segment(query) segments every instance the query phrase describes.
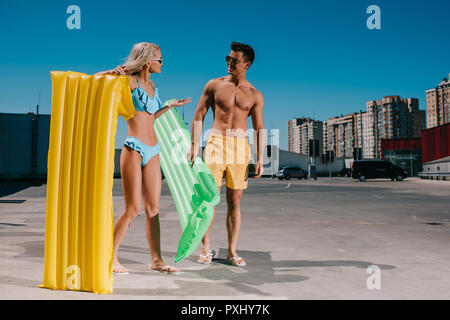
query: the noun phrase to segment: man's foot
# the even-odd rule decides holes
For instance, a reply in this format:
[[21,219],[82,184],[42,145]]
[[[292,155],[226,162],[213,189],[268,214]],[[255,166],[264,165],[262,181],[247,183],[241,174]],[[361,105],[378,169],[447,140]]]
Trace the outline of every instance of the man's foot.
[[151,265],[150,270],[154,272],[159,272],[169,274],[181,274],[180,269],[178,269],[172,266],[163,263],[161,264],[155,264]]
[[215,257],[216,253],[215,251],[211,250],[209,250],[209,251],[206,255],[200,254],[200,256],[198,260],[198,263],[205,264],[211,264],[213,258]]
[[230,256],[232,257],[228,257],[227,260],[230,264],[234,266],[243,267],[247,265],[243,258],[242,257],[234,256]]

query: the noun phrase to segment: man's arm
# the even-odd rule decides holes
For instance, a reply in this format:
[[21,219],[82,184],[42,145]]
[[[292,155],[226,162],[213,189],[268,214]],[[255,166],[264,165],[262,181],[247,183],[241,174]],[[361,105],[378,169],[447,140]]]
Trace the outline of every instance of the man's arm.
[[203,122],[205,116],[209,108],[213,103],[214,99],[214,95],[213,80],[210,80],[205,86],[203,93],[199,101],[193,118],[191,130],[192,138],[191,150],[188,158],[191,163],[192,168],[195,159],[198,155],[200,146],[202,132]]
[[257,161],[255,167],[255,178],[261,177],[263,170],[263,162],[264,152],[266,145],[265,140],[266,142],[266,131],[264,127],[263,111],[264,103],[264,99],[262,94],[258,91],[256,103],[251,110],[251,114],[254,132],[254,137],[255,145],[257,156]]

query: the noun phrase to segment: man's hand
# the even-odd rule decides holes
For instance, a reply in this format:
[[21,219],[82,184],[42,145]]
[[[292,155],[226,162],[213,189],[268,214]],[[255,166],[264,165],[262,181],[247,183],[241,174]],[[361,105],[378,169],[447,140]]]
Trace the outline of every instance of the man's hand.
[[195,148],[193,143],[192,145],[191,143],[191,147],[189,152],[187,156],[188,161],[191,165],[191,169],[193,167],[195,160],[198,155],[198,148]]
[[256,179],[261,177],[264,169],[263,166],[263,161],[258,161],[255,165],[255,176],[252,178]]

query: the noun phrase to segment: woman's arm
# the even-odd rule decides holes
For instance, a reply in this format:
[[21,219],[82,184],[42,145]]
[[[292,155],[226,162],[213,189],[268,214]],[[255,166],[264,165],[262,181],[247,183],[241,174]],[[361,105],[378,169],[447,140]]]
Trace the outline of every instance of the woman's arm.
[[165,107],[162,108],[154,113],[155,117],[155,119],[159,118],[161,116],[169,110],[176,106],[182,106],[190,102],[191,102],[191,97],[184,99],[175,100]]
[[100,75],[111,74],[112,73],[111,70],[106,70],[108,71],[104,71],[93,74],[95,75]]

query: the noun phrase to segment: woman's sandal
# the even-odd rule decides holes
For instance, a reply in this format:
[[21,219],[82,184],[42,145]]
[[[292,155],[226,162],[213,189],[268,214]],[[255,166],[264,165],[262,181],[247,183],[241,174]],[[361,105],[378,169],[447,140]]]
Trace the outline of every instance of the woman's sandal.
[[[198,263],[203,264],[211,264],[214,257],[215,257],[216,253],[216,252],[212,250],[211,249],[207,255],[204,255],[200,254],[200,259],[199,257]],[[209,256],[211,256],[211,260],[209,261],[205,261],[207,260]],[[202,260],[204,261],[201,261]]]
[[[165,265],[164,267],[157,269],[153,269],[150,265],[150,271],[154,272],[170,274],[174,274],[176,275],[181,274],[180,270],[174,267],[169,265]],[[170,269],[175,269],[179,271],[170,271]]]
[[[233,266],[243,267],[247,265],[245,261],[244,261],[242,257],[229,257],[231,258],[227,258],[228,262]],[[242,262],[240,263],[237,262],[240,260],[242,260]]]

